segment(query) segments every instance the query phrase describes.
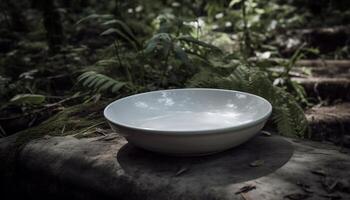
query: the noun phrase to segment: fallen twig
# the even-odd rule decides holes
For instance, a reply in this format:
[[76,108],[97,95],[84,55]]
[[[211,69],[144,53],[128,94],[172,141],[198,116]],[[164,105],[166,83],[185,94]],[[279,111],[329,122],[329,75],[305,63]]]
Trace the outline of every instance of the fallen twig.
[[175,176],[179,176],[189,170],[188,169],[187,167],[181,167],[175,174]]
[[100,125],[106,123],[104,121],[102,122],[100,122],[88,127],[81,131],[73,135],[73,136],[77,136],[78,135],[83,134],[89,130]]
[[5,131],[0,124],[0,137],[6,137],[7,135]]
[[239,188],[241,189],[234,194],[237,194],[246,193],[252,190],[256,189],[256,186],[252,184],[248,185],[247,185],[241,188]]

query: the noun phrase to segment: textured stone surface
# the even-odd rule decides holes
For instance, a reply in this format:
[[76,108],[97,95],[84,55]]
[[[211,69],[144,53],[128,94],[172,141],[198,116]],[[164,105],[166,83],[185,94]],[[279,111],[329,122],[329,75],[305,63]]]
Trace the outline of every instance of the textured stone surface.
[[350,143],[346,143],[343,136],[350,135],[350,103],[340,103],[335,105],[320,107],[314,107],[306,111],[306,116],[308,120],[313,133],[312,138],[316,140],[327,140],[335,142],[339,144],[343,142],[350,147]]
[[[7,153],[0,153],[0,159],[4,161],[0,167],[2,171],[0,180],[1,184],[1,190],[12,191],[8,189],[12,182],[17,191],[22,191],[17,195],[23,195],[27,198],[32,197],[38,197],[88,199],[232,199],[242,199],[242,197],[254,199],[283,199],[286,195],[297,193],[310,195],[310,199],[330,199],[321,195],[339,195],[346,199],[350,198],[347,186],[349,179],[344,180],[344,177],[350,177],[350,164],[350,155],[338,152],[337,147],[311,142],[296,141],[275,136],[269,137],[259,136],[247,143],[237,148],[211,156],[187,158],[170,157],[149,152],[131,146],[122,138],[115,134],[104,137],[84,139],[78,139],[69,136],[63,137],[47,137],[30,142],[14,157]],[[0,139],[0,150],[4,152],[11,149],[15,136]],[[326,178],[339,181],[332,189],[332,193],[327,192],[322,181]],[[242,187],[251,184],[257,187],[247,193],[236,194]],[[301,184],[310,186],[311,193],[305,192]],[[12,172],[5,178],[4,167],[8,170],[12,167]],[[313,174],[315,170],[322,170],[321,175]],[[253,168],[252,163],[258,165]]]
[[297,61],[297,65],[299,66],[303,66],[320,67],[343,67],[347,68],[350,67],[350,61],[348,60],[330,60],[316,59],[314,60],[301,60]]
[[306,78],[293,78],[291,79],[301,84],[304,88],[308,96],[318,98],[316,99],[328,100],[332,101],[342,99],[340,100],[349,101],[350,99],[350,79],[348,78],[339,78],[319,77],[310,77]]
[[[350,100],[350,60],[301,60],[297,62],[297,66],[302,66],[304,68],[296,67],[291,70],[296,74],[301,76],[292,79],[303,85],[306,91],[309,96],[324,100],[328,100],[332,101],[340,99],[346,101]],[[311,74],[309,76],[305,76],[304,71],[306,71]]]

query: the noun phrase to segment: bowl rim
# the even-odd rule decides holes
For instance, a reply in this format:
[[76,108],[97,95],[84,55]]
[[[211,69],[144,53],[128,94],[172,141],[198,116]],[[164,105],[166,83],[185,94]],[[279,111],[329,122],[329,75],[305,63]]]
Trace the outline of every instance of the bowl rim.
[[[177,89],[171,89],[159,90],[147,92],[140,93],[132,95],[118,99],[108,104],[104,109],[103,114],[107,121],[112,124],[119,127],[132,130],[136,132],[154,133],[168,135],[178,135],[201,134],[209,134],[221,132],[234,131],[240,130],[254,126],[267,120],[270,116],[272,112],[272,107],[271,103],[264,98],[254,94],[233,90],[222,89],[208,88],[181,88]],[[238,125],[229,126],[221,128],[215,128],[196,130],[166,130],[147,128],[137,127],[133,126],[123,123],[119,122],[108,117],[107,114],[108,110],[114,105],[112,104],[116,104],[120,101],[135,97],[151,93],[155,93],[167,91],[179,91],[183,90],[205,90],[216,91],[227,92],[238,93],[254,97],[259,99],[265,102],[268,107],[268,111],[260,117],[253,121],[248,122]]]

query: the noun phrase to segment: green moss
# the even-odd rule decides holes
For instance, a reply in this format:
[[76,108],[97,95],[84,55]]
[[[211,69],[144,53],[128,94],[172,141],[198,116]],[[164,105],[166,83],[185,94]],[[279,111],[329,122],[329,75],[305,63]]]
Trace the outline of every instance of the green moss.
[[87,137],[96,136],[95,131],[97,127],[102,128],[107,128],[108,125],[103,118],[102,114],[102,110],[105,105],[104,103],[94,104],[96,103],[87,103],[65,108],[61,111],[39,125],[25,130],[21,131],[16,141],[16,146],[19,147],[27,143],[32,140],[40,138],[46,135],[57,136],[73,135],[79,138],[83,137]]

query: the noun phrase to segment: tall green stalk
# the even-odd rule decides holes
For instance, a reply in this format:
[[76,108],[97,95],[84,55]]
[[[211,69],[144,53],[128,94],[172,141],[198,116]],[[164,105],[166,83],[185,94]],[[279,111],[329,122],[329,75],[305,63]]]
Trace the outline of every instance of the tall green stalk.
[[242,0],[242,11],[243,29],[243,41],[244,43],[242,49],[243,54],[246,60],[249,56],[251,56],[253,52],[251,45],[251,41],[250,32],[248,26],[247,18],[246,7],[246,0]]
[[122,62],[119,51],[119,47],[120,47],[118,40],[115,40],[114,43],[115,53],[118,60],[119,64],[122,69],[123,67],[128,81],[131,83],[133,83],[133,80],[130,72],[127,65],[123,65]]

